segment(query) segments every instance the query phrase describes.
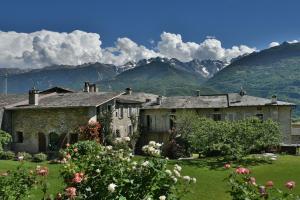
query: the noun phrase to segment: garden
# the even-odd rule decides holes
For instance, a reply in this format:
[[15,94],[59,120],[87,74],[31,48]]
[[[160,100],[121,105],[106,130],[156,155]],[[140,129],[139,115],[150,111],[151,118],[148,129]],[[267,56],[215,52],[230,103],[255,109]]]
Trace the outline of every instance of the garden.
[[[300,160],[297,156],[269,153],[276,150],[280,140],[280,134],[278,125],[271,121],[261,121],[255,118],[234,122],[216,122],[208,119],[200,118],[194,113],[184,113],[176,117],[176,128],[171,131],[169,140],[165,145],[152,141],[142,148],[143,155],[139,156],[134,155],[132,149],[132,138],[128,137],[120,138],[114,138],[104,142],[100,124],[90,124],[85,127],[81,127],[80,132],[82,140],[74,144],[67,144],[56,160],[46,161],[44,154],[30,155],[21,152],[11,157],[6,157],[9,153],[1,148],[0,157],[5,160],[0,160],[0,195],[3,200],[22,199],[85,199],[148,200],[152,199],[165,200],[191,200],[198,199],[239,200],[274,199],[285,200],[299,199],[300,188],[295,185],[300,182],[299,171]],[[10,139],[8,134],[1,132],[0,143],[2,148]],[[135,133],[135,140],[139,134]]]

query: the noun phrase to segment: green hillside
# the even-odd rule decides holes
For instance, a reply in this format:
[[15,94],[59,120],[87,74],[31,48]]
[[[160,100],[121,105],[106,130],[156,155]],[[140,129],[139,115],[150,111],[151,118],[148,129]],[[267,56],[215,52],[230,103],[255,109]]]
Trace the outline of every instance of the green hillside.
[[195,94],[195,90],[202,90],[203,93],[212,93],[216,92],[216,91],[200,86],[206,79],[202,76],[198,75],[194,73],[190,73],[176,68],[168,63],[152,61],[151,63],[137,67],[133,69],[125,71],[117,76],[112,80],[105,81],[99,82],[99,84],[103,90],[115,90],[120,91],[127,87],[131,87],[136,91],[141,91],[154,93],[164,95],[191,95]]
[[[204,84],[205,87],[210,87],[225,92],[237,92],[242,87],[246,90],[248,94],[270,98],[273,94],[277,95],[279,99],[296,103],[296,104],[300,104],[300,43],[291,44],[285,43],[279,46],[264,50],[260,52],[251,54],[236,61],[231,64],[218,73]],[[294,111],[294,116],[300,116],[300,108]]]

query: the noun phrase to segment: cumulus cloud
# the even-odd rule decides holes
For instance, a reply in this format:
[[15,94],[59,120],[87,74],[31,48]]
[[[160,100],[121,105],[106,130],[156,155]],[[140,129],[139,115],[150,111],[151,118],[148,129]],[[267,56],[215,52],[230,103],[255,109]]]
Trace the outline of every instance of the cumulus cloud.
[[280,42],[271,42],[268,46],[269,48],[281,45],[278,43]]
[[190,42],[183,42],[181,35],[179,34],[167,33],[165,32],[161,34],[161,41],[158,42],[158,49],[161,54],[169,58],[176,58],[182,61],[189,61],[193,59],[197,59],[201,60],[208,59],[215,59],[225,61],[227,62],[236,57],[241,55],[250,53],[256,50],[255,48],[251,48],[247,46],[243,45],[238,46],[234,46],[231,48],[225,49],[227,48],[222,47],[221,41],[218,40],[213,37],[207,37],[204,41],[200,43]]
[[128,38],[119,38],[116,43],[114,47],[107,48],[103,50],[103,56],[101,60],[104,63],[119,65],[124,64],[130,61],[138,61],[142,59],[149,59],[149,58],[161,56],[160,54],[152,50],[147,49],[145,46],[139,45],[134,42]]
[[93,33],[89,33],[77,30],[70,33],[60,33],[43,30],[38,32],[30,33],[0,32],[0,51],[2,52],[0,58],[0,67],[17,67],[26,68],[30,67],[34,68],[38,68],[50,65],[58,64],[77,65],[89,62],[97,62],[102,56],[101,43],[99,34]]
[[236,46],[229,48],[224,48],[221,42],[214,37],[207,37],[204,41],[199,43],[193,42],[185,42],[180,34],[169,33],[165,32],[161,34],[160,39],[157,43],[151,42],[153,47],[149,49],[144,46],[138,44],[126,37],[118,39],[112,47],[101,48],[101,44],[100,35],[96,33],[89,33],[77,30],[69,33],[63,33],[44,30],[31,33],[0,32],[0,67],[4,67],[35,68],[39,68],[56,64],[73,65],[78,65],[91,62],[99,62],[118,65],[122,65],[129,61],[137,61],[141,59],[146,59],[157,56],[171,58],[176,58],[185,62],[194,59],[216,59],[225,61],[229,61],[233,58],[257,50],[244,45]]

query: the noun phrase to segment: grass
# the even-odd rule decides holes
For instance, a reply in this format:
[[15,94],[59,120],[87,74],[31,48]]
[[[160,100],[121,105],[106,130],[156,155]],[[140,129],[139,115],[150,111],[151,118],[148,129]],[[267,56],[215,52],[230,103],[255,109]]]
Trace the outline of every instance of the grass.
[[[214,200],[230,200],[230,195],[225,192],[229,189],[224,180],[232,170],[223,170],[223,163],[215,159],[198,159],[195,160],[170,161],[170,165],[177,163],[183,167],[182,174],[192,176],[197,178],[197,183],[191,188],[191,192],[186,195],[185,200],[205,200],[209,199]],[[284,183],[289,180],[293,180],[300,184],[300,157],[294,156],[280,156],[278,160],[271,164],[263,163],[248,166],[253,172],[253,176],[255,176],[258,183],[262,184],[271,179],[275,184],[275,186],[285,190]],[[50,171],[49,180],[50,192],[55,195],[58,191],[62,191],[64,186],[61,178],[59,175],[59,169],[61,165],[55,164],[39,163],[41,164],[26,162],[25,164],[30,167],[34,167],[37,165],[47,165]],[[0,172],[15,168],[19,163],[16,161],[6,161],[0,160]],[[37,189],[33,189],[31,199],[39,199],[40,195]],[[300,187],[295,187],[294,193],[300,194]]]

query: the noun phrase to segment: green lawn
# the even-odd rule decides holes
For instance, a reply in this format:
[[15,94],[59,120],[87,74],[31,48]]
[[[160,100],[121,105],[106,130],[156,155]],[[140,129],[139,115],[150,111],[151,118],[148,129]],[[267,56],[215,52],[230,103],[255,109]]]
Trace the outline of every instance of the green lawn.
[[[230,170],[224,170],[215,159],[198,159],[200,160],[170,161],[170,165],[177,163],[183,167],[182,174],[186,174],[197,178],[197,184],[191,187],[192,192],[188,194],[185,199],[188,200],[229,200],[230,196],[226,192],[227,188],[226,183],[224,180],[232,169]],[[268,180],[273,180],[275,186],[284,189],[284,183],[289,180],[293,180],[299,183],[298,187],[296,186],[295,192],[300,194],[300,158],[295,156],[280,156],[279,159],[272,164],[261,164],[254,166],[249,166],[257,180],[258,183],[264,183]],[[54,164],[41,163],[40,165],[48,165],[50,172],[49,176],[50,192],[54,194],[63,188],[62,180],[59,175],[59,171],[60,165]],[[18,161],[4,161],[0,160],[0,172],[10,169],[16,168]],[[35,190],[34,190],[30,199],[39,199],[39,193]],[[35,167],[37,163],[26,163],[26,165]]]

